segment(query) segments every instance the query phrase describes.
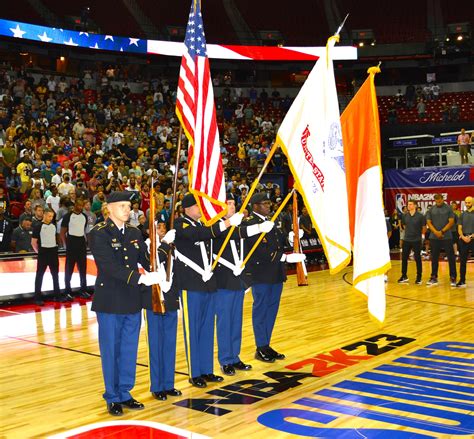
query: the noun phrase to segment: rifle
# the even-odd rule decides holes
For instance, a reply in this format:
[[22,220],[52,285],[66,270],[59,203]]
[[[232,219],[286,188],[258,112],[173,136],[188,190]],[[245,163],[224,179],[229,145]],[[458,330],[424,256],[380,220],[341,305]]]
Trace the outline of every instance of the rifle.
[[[155,217],[156,204],[154,186],[154,180],[152,177],[150,192],[149,236],[150,242],[150,268],[151,272],[157,272],[159,269],[159,260],[157,260],[157,241]],[[163,294],[159,285],[155,283],[152,287],[152,308],[153,312],[163,314],[166,312],[164,298]]]

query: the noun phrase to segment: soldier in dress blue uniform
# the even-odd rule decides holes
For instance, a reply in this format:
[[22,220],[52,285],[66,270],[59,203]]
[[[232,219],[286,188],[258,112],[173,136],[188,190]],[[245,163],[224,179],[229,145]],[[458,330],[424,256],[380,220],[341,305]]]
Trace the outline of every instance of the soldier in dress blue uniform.
[[166,223],[157,223],[157,233],[160,240],[158,244],[158,258],[160,262],[159,271],[162,277],[160,285],[165,301],[165,313],[161,314],[152,312],[152,302],[151,287],[143,288],[143,306],[146,318],[150,375],[150,391],[157,400],[166,400],[168,396],[179,396],[183,393],[174,387],[177,323],[177,311],[179,307],[179,293],[171,277],[170,281],[166,282],[166,266],[170,244],[174,241],[175,229],[166,232]]
[[[301,262],[305,259],[304,255],[296,253],[285,255],[283,249],[286,237],[279,229],[273,228],[263,239],[247,263],[244,274],[247,283],[251,283],[253,299],[252,319],[256,348],[255,358],[261,361],[268,362],[284,359],[285,355],[277,352],[270,345],[272,335],[279,307],[283,285],[286,280],[286,272],[285,261],[292,263]],[[244,225],[260,224],[265,222],[270,212],[271,202],[265,193],[257,193],[251,197],[252,214],[245,219]],[[259,236],[254,236],[245,241],[246,253],[251,249]]]
[[[269,232],[275,224],[269,220],[259,224],[255,224],[248,227],[241,226],[235,230],[231,240],[225,248],[214,270],[217,284],[217,291],[214,298],[216,317],[216,326],[218,350],[218,360],[225,375],[235,375],[235,370],[250,370],[252,366],[241,361],[240,356],[242,333],[242,320],[244,296],[247,287],[241,278],[244,247],[244,239],[258,234],[262,232]],[[235,201],[228,193],[227,200],[227,213],[225,218],[230,218],[235,212]],[[225,236],[214,239],[214,256],[224,243]]]
[[206,382],[221,382],[224,378],[213,374],[213,360],[214,326],[215,317],[213,295],[217,289],[216,280],[211,271],[212,245],[211,239],[222,235],[230,225],[239,225],[242,219],[242,214],[237,214],[223,222],[218,222],[210,227],[206,227],[199,222],[201,215],[199,208],[193,195],[188,193],[182,200],[185,216],[175,221],[176,237],[175,243],[176,247],[175,253],[176,257],[174,275],[181,297],[183,312],[183,323],[189,374],[189,381],[193,386],[202,388],[207,386]]
[[159,273],[140,274],[138,270],[138,262],[144,267],[150,267],[148,252],[140,231],[127,223],[130,212],[130,199],[134,195],[129,192],[112,192],[107,199],[109,214],[107,221],[99,223],[91,230],[91,250],[96,263],[98,272],[92,306],[92,310],[96,312],[99,329],[99,343],[105,389],[104,397],[109,413],[114,416],[122,416],[123,407],[134,410],[142,410],[145,406],[134,399],[130,394],[135,382],[138,343],[141,320],[142,298],[140,284],[150,286],[159,282]]

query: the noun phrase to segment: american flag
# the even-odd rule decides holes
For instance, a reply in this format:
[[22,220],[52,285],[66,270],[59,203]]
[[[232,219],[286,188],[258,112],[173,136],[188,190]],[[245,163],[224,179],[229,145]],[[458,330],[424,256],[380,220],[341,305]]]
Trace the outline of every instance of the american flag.
[[226,211],[225,185],[222,162],[220,152],[219,138],[211,77],[199,0],[193,0],[188,20],[186,34],[178,84],[176,110],[179,119],[189,141],[188,164],[190,191],[195,195],[202,214],[202,220],[208,225],[212,224],[225,215]]

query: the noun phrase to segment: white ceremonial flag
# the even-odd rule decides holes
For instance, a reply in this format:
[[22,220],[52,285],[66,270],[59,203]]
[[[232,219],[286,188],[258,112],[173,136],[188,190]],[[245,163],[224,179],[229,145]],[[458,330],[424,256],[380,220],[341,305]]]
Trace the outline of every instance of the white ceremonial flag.
[[326,56],[318,60],[284,119],[277,134],[277,142],[286,155],[298,190],[302,196],[322,244],[332,273],[338,272],[350,262],[351,254],[345,168],[339,109],[331,53],[338,36],[328,38]]

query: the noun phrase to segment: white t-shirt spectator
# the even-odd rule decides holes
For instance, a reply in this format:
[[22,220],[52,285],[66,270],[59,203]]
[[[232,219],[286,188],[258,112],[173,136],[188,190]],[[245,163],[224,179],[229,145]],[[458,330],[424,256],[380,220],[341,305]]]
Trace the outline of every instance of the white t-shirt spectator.
[[56,90],[57,84],[55,80],[54,79],[50,79],[48,82],[47,86],[49,91],[51,92],[55,92]]
[[438,97],[440,93],[440,89],[439,85],[435,84],[434,83],[431,87],[431,92],[434,97]]
[[76,122],[73,127],[73,133],[78,135],[78,136],[82,138],[82,136],[85,130],[85,126],[82,124],[84,123]]
[[60,198],[59,194],[55,196],[51,195],[47,197],[46,202],[54,211],[56,213],[57,213],[59,209]]
[[261,127],[264,132],[269,131],[272,129],[273,125],[271,121],[264,121],[261,123]]
[[62,177],[60,175],[56,174],[51,178],[51,182],[55,184],[57,187],[62,181]]
[[[121,182],[123,178],[121,173],[119,172],[117,172],[118,178]],[[108,173],[108,177],[107,177],[110,181],[110,179],[113,175],[113,171],[111,171]]]

